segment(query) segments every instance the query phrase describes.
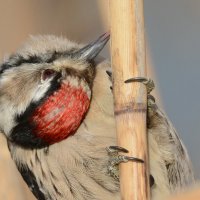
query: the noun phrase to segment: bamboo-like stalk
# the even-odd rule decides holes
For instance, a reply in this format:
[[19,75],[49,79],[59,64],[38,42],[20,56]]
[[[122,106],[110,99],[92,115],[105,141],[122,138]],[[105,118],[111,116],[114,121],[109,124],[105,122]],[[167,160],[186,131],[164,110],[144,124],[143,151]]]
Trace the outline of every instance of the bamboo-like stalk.
[[130,78],[137,77],[142,77],[146,76],[145,61],[144,23],[143,10],[143,0],[110,0],[111,30],[111,57],[113,73],[113,84],[116,123],[117,136],[118,140],[118,145],[123,147],[129,150],[129,156],[140,158],[144,160],[144,164],[135,162],[121,163],[120,166],[120,177],[121,199],[124,200],[150,200],[148,161],[146,126],[147,96],[145,86],[141,83],[131,83],[125,84],[124,81]]

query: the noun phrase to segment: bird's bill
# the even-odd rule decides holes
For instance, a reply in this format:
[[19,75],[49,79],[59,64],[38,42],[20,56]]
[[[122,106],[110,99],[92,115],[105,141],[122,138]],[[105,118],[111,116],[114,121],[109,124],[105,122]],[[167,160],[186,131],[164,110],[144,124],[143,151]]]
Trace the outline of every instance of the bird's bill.
[[82,48],[76,52],[75,52],[74,56],[77,58],[79,58],[85,60],[92,60],[99,54],[106,44],[110,38],[110,33],[108,32],[102,35],[96,40]]

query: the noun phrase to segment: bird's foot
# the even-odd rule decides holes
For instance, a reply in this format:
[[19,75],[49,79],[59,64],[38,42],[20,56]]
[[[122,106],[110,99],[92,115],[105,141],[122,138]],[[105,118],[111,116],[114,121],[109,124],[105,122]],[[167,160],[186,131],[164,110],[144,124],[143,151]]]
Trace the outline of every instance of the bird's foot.
[[[144,163],[145,162],[141,159],[118,154],[119,152],[128,153],[128,150],[124,148],[116,146],[111,146],[107,148],[108,155],[110,156],[108,167],[108,174],[117,180],[119,180],[119,164],[123,162],[134,161],[142,163]],[[144,77],[134,77],[136,78],[131,78],[125,81],[125,83],[138,82],[140,82],[146,85],[147,91],[147,112],[148,110],[147,117],[147,125],[149,124],[148,121],[150,121],[151,117],[156,113],[157,107],[156,103],[155,102],[155,98],[150,94],[151,92],[155,87],[154,81],[152,79],[148,79]],[[155,183],[154,178],[151,174],[150,176],[150,187],[152,187]],[[106,71],[106,72],[110,79],[112,79],[112,72],[108,71]],[[112,86],[110,89],[112,90]]]
[[119,180],[119,164],[124,162],[125,163],[129,161],[140,162],[138,163],[143,163],[145,162],[141,159],[133,157],[122,155],[117,154],[120,152],[124,153],[128,153],[128,150],[124,148],[117,146],[111,146],[107,148],[108,155],[110,156],[110,157],[108,165],[108,174],[114,178],[114,179]]
[[[136,77],[128,79],[127,80],[123,82],[127,84],[129,83],[138,82],[142,83],[146,86],[147,90],[147,125],[149,129],[151,127],[150,122],[151,122],[151,118],[153,117],[156,112],[157,108],[157,106],[155,102],[155,98],[150,94],[155,87],[154,81],[151,79],[149,79],[145,77]],[[112,72],[108,70],[106,72],[110,80],[112,80]],[[110,89],[112,90],[113,88],[111,85]]]
[[[122,147],[116,146],[111,146],[107,148],[108,155],[110,156],[108,167],[108,174],[116,180],[120,181],[119,180],[119,164],[123,162],[125,163],[129,161],[137,162],[142,163],[144,163],[145,162],[141,159],[133,157],[122,155],[117,154],[120,152],[124,153],[128,153],[128,150]],[[154,178],[151,174],[150,177],[150,186],[151,188],[154,184],[155,183]]]
[[154,81],[151,79],[150,79],[143,77],[136,77],[128,79],[124,82],[127,83],[138,82],[142,83],[146,86],[147,90],[147,94],[150,94],[151,92],[155,87]]
[[[131,78],[124,81],[125,83],[140,82],[146,85],[147,90],[147,94],[150,94],[151,92],[155,87],[154,81],[151,79],[149,79],[145,77],[133,77],[135,78]],[[112,79],[112,71],[108,70],[107,69],[106,73],[108,76],[111,81]],[[112,87],[111,88],[112,90]]]
[[147,97],[147,120],[148,120],[153,116],[155,116],[153,115],[157,112],[156,111],[158,108],[156,104],[155,99],[151,94],[148,94]]
[[147,121],[149,121],[149,120],[155,113],[157,109],[157,106],[155,102],[155,98],[150,94],[151,92],[155,87],[154,81],[151,79],[150,79],[143,77],[134,77],[136,78],[131,78],[126,80],[125,83],[139,82],[142,83],[146,86],[147,90],[147,110],[148,114],[147,112],[148,117]]

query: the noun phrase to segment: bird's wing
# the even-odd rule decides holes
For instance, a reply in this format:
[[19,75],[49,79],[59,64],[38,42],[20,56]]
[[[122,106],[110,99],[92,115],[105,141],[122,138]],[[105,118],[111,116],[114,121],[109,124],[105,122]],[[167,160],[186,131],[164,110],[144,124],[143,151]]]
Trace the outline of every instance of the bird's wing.
[[[157,134],[160,134],[156,137],[159,139],[160,149],[165,148],[165,153],[163,153],[163,156],[167,170],[170,187],[174,190],[176,188],[178,189],[183,188],[188,185],[194,182],[194,178],[193,171],[192,169],[190,160],[186,149],[184,145],[172,124],[165,114],[159,109],[157,109],[153,118],[154,118],[154,127],[159,126],[159,128]],[[164,136],[165,140],[162,141],[162,136]],[[166,143],[165,142],[166,139]]]

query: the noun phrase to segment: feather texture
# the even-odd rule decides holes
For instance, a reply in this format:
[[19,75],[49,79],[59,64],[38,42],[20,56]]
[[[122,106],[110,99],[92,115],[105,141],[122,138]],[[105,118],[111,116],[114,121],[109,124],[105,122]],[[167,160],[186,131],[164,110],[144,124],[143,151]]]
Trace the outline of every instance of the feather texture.
[[[13,159],[16,163],[20,171],[26,166],[34,175],[39,189],[47,199],[90,200],[115,200],[120,199],[119,188],[119,183],[107,174],[108,155],[105,148],[111,145],[116,145],[115,126],[113,111],[112,91],[110,89],[111,83],[106,73],[107,70],[110,70],[110,64],[107,62],[101,62],[96,69],[96,76],[94,80],[92,92],[92,99],[90,108],[84,120],[75,135],[71,136],[67,139],[43,149],[27,150],[13,144],[9,143],[11,154]],[[155,182],[151,190],[153,200],[159,200],[172,193],[177,192],[182,189],[193,183],[194,179],[187,153],[183,145],[173,127],[165,115],[158,109],[150,119],[150,129],[148,129],[150,158],[150,172],[154,178]],[[39,200],[43,200],[42,198],[38,197]]]
[[[107,147],[116,145],[115,124],[113,104],[113,97],[111,89],[112,85],[109,71],[111,70],[110,63],[106,61],[100,62],[94,69],[94,63],[84,60],[80,60],[70,56],[74,52],[83,46],[58,37],[52,36],[41,36],[32,39],[20,50],[1,65],[0,72],[0,128],[8,139],[8,143],[11,155],[24,179],[38,200],[120,200],[119,187],[119,182],[110,176],[107,170],[109,159],[106,149]],[[176,193],[194,183],[194,178],[191,166],[187,152],[184,146],[175,130],[165,114],[158,107],[148,118],[148,135],[150,166],[150,173],[153,177],[154,183],[151,189],[152,200],[160,200],[172,193]],[[86,93],[89,98],[91,94],[90,106],[84,118],[78,116],[80,125],[74,134],[59,142],[49,146],[39,137],[32,135],[31,128],[34,124],[27,124],[28,117],[39,107],[40,103],[47,99],[51,100],[50,95],[56,94],[61,82],[67,80],[73,86],[79,85]],[[64,108],[61,105],[57,110],[48,115],[48,111],[43,117],[43,121],[38,118],[38,127],[42,127],[46,128],[43,123],[48,119],[60,119],[55,115]],[[50,79],[45,77],[45,81],[41,81],[41,72],[47,69],[58,74]],[[48,126],[50,135],[52,134],[51,129],[53,123]],[[42,113],[38,111],[37,117]]]

